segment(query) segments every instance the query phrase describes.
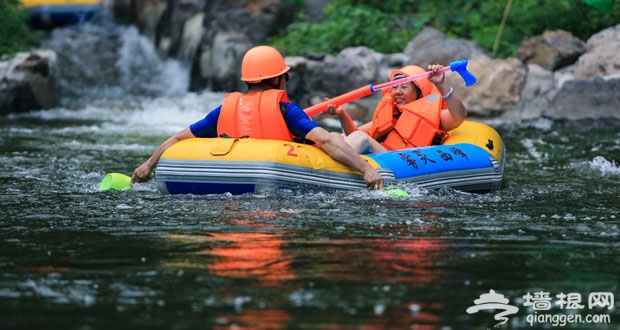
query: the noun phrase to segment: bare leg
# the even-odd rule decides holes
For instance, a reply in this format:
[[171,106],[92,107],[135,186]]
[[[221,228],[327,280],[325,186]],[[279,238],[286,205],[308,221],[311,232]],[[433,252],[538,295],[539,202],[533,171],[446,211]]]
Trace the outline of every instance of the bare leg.
[[370,144],[372,153],[386,152],[387,150],[386,148],[382,146],[379,142],[369,136],[368,138],[369,144]]
[[346,137],[345,140],[348,144],[352,146],[354,150],[361,154],[372,152],[373,153],[387,151],[382,145],[362,131],[355,131]]

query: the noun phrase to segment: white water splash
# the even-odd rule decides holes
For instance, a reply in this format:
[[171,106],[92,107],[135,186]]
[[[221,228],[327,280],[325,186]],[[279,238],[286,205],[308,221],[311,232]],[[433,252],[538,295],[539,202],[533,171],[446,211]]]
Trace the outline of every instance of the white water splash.
[[181,62],[169,59],[165,60],[160,59],[152,42],[144,36],[140,34],[136,27],[131,26],[120,30],[122,44],[118,52],[118,58],[116,65],[120,74],[120,80],[121,86],[133,91],[143,93],[170,96],[176,96],[185,94],[189,86],[189,68]]
[[121,99],[128,100],[136,96],[148,96],[155,97],[184,95],[189,89],[189,65],[177,60],[160,58],[151,40],[140,34],[135,26],[116,26],[112,22],[104,21],[55,29],[48,39],[43,41],[41,47],[55,51],[58,55],[59,76],[63,101],[68,97],[75,103],[81,100],[87,103],[95,99]]
[[536,160],[542,160],[542,159],[547,157],[546,154],[537,151],[535,144],[545,144],[545,142],[540,139],[538,139],[535,141],[531,139],[526,138],[521,141],[521,143],[527,150],[530,155]]
[[[9,115],[7,119],[16,120],[23,118],[29,118],[48,121],[62,120],[74,122],[64,127],[50,129],[45,134],[62,136],[79,135],[112,135],[117,136],[141,134],[156,134],[171,135],[201,119],[207,114],[221,104],[224,93],[203,92],[199,94],[195,93],[188,93],[179,97],[143,98],[129,102],[123,103],[119,106],[114,99],[108,102],[99,101],[94,104],[89,104],[80,109],[57,108]],[[28,133],[27,129],[19,129]]]
[[528,120],[517,120],[505,116],[501,116],[496,118],[488,118],[484,119],[480,118],[474,119],[484,123],[490,126],[495,127],[501,126],[511,128],[527,128],[529,127],[541,130],[542,131],[551,131],[554,122],[552,120],[544,118],[536,118]]
[[605,157],[600,156],[596,156],[590,163],[590,166],[592,169],[599,170],[605,175],[606,174],[619,175],[620,173],[620,168],[616,165],[614,161],[609,161],[604,158]]

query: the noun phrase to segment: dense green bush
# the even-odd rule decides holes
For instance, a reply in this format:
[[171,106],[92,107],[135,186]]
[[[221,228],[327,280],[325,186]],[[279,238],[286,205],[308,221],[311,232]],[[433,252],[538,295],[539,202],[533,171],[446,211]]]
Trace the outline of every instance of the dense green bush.
[[27,15],[19,8],[20,4],[19,0],[0,0],[0,56],[16,52],[29,50],[29,47],[37,45],[40,39],[40,34],[31,30],[30,29],[27,24]]
[[361,6],[344,5],[338,6],[330,3],[325,9],[326,19],[318,24],[309,21],[302,15],[299,21],[288,26],[285,34],[271,40],[272,44],[288,54],[298,54],[308,51],[331,53],[336,53],[345,48],[351,46],[369,45],[374,49],[381,52],[390,52],[408,42],[425,24],[425,20],[416,18],[413,14],[402,14],[388,13]]
[[[269,41],[288,55],[300,54],[305,51],[324,52],[334,54],[347,47],[364,45],[384,53],[393,53],[402,52],[407,43],[426,25],[439,29],[451,37],[475,41],[491,53],[497,40],[496,56],[502,58],[515,56],[516,50],[524,38],[541,34],[546,30],[562,29],[570,32],[581,40],[586,40],[593,34],[603,29],[620,23],[620,1],[616,0],[522,0],[516,1],[500,0],[332,0],[325,10],[325,19],[318,23],[312,22],[302,15],[281,34]],[[498,40],[498,30],[507,7],[509,9],[501,35]]]
[[[570,0],[557,0],[553,1],[539,0],[521,0],[513,2],[507,17],[496,55],[500,57],[514,57],[517,49],[524,38],[541,34],[546,30],[554,30],[559,29],[571,32],[575,36],[585,41],[593,34],[603,29],[620,23],[620,2],[604,0],[598,2],[610,2],[606,11],[600,11],[606,7],[597,8],[582,1]],[[480,11],[471,13],[466,24],[445,26],[455,36],[475,41],[491,52],[506,5],[506,1],[487,1],[480,7]]]

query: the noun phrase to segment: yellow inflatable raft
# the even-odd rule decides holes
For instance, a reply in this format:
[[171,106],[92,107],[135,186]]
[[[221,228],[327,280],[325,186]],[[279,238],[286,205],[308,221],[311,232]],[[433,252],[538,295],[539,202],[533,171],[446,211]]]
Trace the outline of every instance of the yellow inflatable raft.
[[102,9],[101,0],[21,0],[23,10],[29,15],[29,23],[33,26],[39,28],[50,28],[87,22],[97,13]]
[[[174,194],[214,194],[227,193],[238,194],[259,192],[265,189],[295,188],[299,187],[326,190],[366,189],[363,177],[360,173],[334,160],[320,149],[312,146],[284,141],[252,139],[214,138],[196,138],[178,142],[166,150],[156,167],[156,180],[162,192]],[[505,150],[501,137],[494,129],[483,123],[467,121],[458,128],[450,132],[445,142],[441,145],[400,150],[362,156],[383,176],[387,184],[398,182],[412,182],[429,189],[447,187],[474,192],[487,192],[499,189],[503,179]]]

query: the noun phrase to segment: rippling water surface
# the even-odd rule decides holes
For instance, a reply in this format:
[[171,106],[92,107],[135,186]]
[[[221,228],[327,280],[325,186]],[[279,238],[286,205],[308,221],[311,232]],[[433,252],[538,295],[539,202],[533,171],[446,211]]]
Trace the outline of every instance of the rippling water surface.
[[[541,120],[524,123],[489,121],[501,134],[507,147],[505,177],[501,191],[480,195],[449,190],[427,191],[411,185],[400,187],[411,193],[409,198],[393,199],[380,192],[304,193],[281,191],[273,195],[212,196],[162,195],[154,182],[136,185],[131,192],[98,192],[99,183],[107,172],[131,173],[165,138],[198,119],[221,102],[222,93],[187,93],[181,82],[188,72],[180,64],[159,62],[148,44],[133,29],[85,27],[80,30],[61,29],[48,43],[49,48],[67,49],[67,35],[79,34],[77,49],[86,50],[102,43],[112,50],[92,60],[108,63],[95,73],[104,83],[82,84],[88,75],[78,69],[65,77],[63,107],[0,118],[0,328],[5,329],[291,329],[488,329],[500,323],[493,317],[504,310],[501,306],[471,314],[466,311],[483,295],[493,291],[505,297],[497,303],[519,307],[498,329],[556,328],[593,329],[620,329],[619,297],[620,134],[617,123],[562,124]],[[69,63],[89,57],[61,52],[60,59]],[[136,54],[145,54],[152,72],[136,64]],[[568,322],[568,316],[594,320],[598,323]],[[161,88],[161,78],[176,88]],[[562,300],[573,302],[573,308],[556,303]]]

